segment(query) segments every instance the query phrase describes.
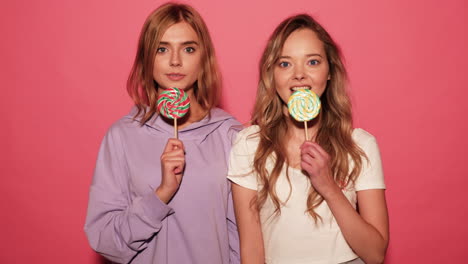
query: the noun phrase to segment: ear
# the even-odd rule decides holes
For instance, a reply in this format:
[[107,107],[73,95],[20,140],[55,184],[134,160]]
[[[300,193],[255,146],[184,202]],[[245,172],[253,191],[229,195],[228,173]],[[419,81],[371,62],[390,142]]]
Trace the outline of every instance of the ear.
[[331,76],[329,72],[327,79],[328,80],[332,79],[331,78]]

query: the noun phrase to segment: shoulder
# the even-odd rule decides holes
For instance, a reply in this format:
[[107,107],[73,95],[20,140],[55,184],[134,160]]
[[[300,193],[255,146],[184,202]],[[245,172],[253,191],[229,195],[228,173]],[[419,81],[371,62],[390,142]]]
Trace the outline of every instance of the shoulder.
[[131,137],[135,136],[141,130],[141,126],[139,121],[133,118],[133,115],[127,114],[111,124],[106,133],[105,138],[113,142],[120,142],[125,141],[124,138]]
[[380,149],[376,139],[373,135],[366,131],[357,127],[353,132],[353,138],[358,146],[363,150],[367,158],[364,162],[367,163],[367,166],[381,167]]
[[114,122],[109,128],[108,133],[111,134],[122,134],[130,130],[138,129],[141,126],[138,120],[133,119],[133,117],[129,115],[126,115]]
[[354,139],[356,143],[364,143],[371,140],[375,140],[375,137],[371,134],[365,130],[361,128],[355,128],[352,133],[353,141]]
[[220,108],[214,108],[210,110],[210,114],[211,118],[210,118],[212,122],[222,121],[223,125],[230,126],[232,126],[241,125],[239,121],[233,116],[227,112]]
[[353,132],[353,138],[358,146],[364,151],[366,157],[363,161],[361,175],[356,179],[355,186],[356,191],[372,189],[386,189],[384,177],[380,152],[376,139],[373,135],[366,131],[362,129],[356,128]]
[[259,127],[256,125],[252,125],[241,130],[237,135],[234,141],[234,148],[239,150],[242,152],[246,152],[250,153],[255,151],[257,149],[259,142],[259,135],[258,137]]
[[238,140],[254,141],[258,141],[258,132],[260,131],[258,126],[256,125],[252,125],[245,128],[240,131],[237,137]]
[[355,128],[352,133],[352,137],[356,144],[361,148],[365,150],[369,145],[377,145],[377,142],[375,137],[371,134],[365,130],[360,128]]
[[232,181],[242,186],[255,190],[257,189],[257,183],[255,174],[252,173],[253,163],[256,151],[258,147],[259,139],[258,135],[259,127],[255,125],[244,128],[238,133],[231,151],[229,166],[228,178]]
[[230,114],[223,110],[219,108],[213,108],[210,112],[210,121],[207,121],[217,127],[217,130],[222,133],[227,133],[230,137],[234,137],[239,131],[243,129],[243,127],[241,123],[234,117]]

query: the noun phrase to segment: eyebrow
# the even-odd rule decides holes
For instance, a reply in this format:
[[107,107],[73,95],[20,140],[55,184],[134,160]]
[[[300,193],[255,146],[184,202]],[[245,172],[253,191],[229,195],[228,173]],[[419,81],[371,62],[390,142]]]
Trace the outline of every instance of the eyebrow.
[[[198,42],[194,41],[186,41],[181,43],[183,45],[199,45]],[[160,44],[163,45],[170,45],[170,43],[165,41],[161,41]]]
[[[316,53],[312,53],[310,54],[306,54],[306,57],[311,57],[315,56],[324,57],[320,54]],[[291,56],[280,56],[279,59],[291,59]]]

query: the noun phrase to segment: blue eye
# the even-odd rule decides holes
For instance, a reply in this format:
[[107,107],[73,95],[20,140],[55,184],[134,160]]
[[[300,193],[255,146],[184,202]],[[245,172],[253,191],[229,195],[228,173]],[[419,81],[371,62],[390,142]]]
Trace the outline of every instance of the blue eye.
[[318,65],[320,62],[319,61],[314,59],[315,60],[311,60],[307,63],[310,65]]
[[280,62],[279,65],[281,68],[284,68],[289,66],[290,64],[287,62]]
[[192,47],[188,47],[184,49],[187,53],[191,53],[195,52],[195,49]]

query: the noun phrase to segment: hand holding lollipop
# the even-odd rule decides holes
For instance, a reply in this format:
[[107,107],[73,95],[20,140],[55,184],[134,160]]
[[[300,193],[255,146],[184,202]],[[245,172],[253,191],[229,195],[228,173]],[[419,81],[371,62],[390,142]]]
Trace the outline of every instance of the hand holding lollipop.
[[186,93],[182,90],[174,87],[175,88],[168,89],[161,92],[158,98],[157,103],[157,108],[161,115],[174,120],[174,136],[177,140],[178,136],[177,119],[182,117],[189,111],[190,105],[190,99]]
[[288,101],[288,110],[291,116],[295,119],[300,122],[304,122],[305,130],[305,136],[306,140],[309,140],[308,135],[307,126],[307,122],[315,118],[320,112],[321,104],[320,100],[316,93],[310,90],[306,89],[299,89],[293,93],[290,97]]

